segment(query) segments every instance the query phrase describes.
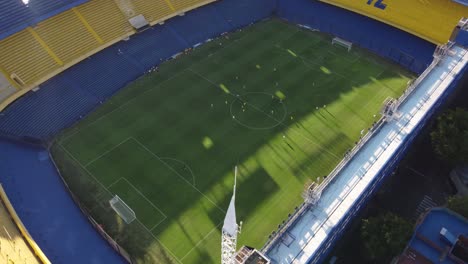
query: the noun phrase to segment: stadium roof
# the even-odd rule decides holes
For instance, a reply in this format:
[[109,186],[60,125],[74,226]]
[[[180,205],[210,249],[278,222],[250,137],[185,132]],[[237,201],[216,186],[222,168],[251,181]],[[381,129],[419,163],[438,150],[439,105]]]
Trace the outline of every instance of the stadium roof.
[[273,263],[315,263],[330,246],[335,237],[341,233],[342,224],[348,222],[353,209],[355,210],[361,197],[365,197],[374,184],[388,164],[395,161],[396,156],[407,141],[415,136],[413,132],[424,122],[427,115],[439,101],[456,77],[468,63],[468,55],[466,50],[457,46],[452,49],[454,53],[445,57],[424,79],[413,92],[399,108],[401,118],[387,123],[379,130],[373,136],[341,171],[323,192],[320,200],[313,208],[309,210],[291,227],[287,231],[289,236],[295,240],[285,245],[280,238],[266,253]]

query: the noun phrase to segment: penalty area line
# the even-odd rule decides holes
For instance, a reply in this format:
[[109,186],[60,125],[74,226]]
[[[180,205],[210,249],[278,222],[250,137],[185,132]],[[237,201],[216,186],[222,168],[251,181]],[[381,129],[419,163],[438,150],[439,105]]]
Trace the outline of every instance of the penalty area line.
[[132,137],[133,140],[144,149],[154,157],[162,163],[169,169],[176,174],[179,178],[185,182],[199,193],[206,199],[210,202],[223,213],[227,212],[220,207],[212,200],[196,187],[192,184],[179,173],[171,166],[163,160],[157,155],[149,149],[142,143],[138,140],[136,138]]
[[180,259],[181,261],[183,260],[194,250],[203,242],[215,231],[217,230],[219,226],[224,222],[222,221],[216,226],[206,235],[199,241],[197,243],[194,247],[190,250]]
[[102,154],[90,161],[86,164],[83,166],[87,167],[89,166],[100,159],[101,158],[108,154],[117,148],[124,144],[132,138],[130,137],[128,137],[128,138],[119,143],[111,148],[107,150]]

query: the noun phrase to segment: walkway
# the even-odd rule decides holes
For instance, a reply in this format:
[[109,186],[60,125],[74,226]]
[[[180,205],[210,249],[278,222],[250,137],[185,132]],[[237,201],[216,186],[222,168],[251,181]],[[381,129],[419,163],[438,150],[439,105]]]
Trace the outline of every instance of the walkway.
[[375,182],[391,169],[396,161],[400,159],[402,153],[413,139],[440,102],[440,99],[446,96],[445,92],[451,88],[466,68],[468,61],[467,51],[458,47],[454,47],[451,54],[446,57],[433,69],[399,108],[400,118],[387,123],[377,132],[373,136],[341,171],[323,192],[320,201],[300,218],[287,232],[290,237],[294,238],[293,242],[287,246],[279,240],[268,250],[267,255],[276,263],[315,263],[323,256],[343,230],[344,225],[348,222],[358,207],[362,205],[363,199],[376,187]]

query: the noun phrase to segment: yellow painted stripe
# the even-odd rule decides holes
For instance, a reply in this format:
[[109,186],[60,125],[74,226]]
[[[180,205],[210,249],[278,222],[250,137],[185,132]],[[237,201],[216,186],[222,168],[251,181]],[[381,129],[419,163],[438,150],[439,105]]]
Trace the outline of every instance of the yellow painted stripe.
[[77,8],[72,8],[73,11],[86,28],[94,37],[100,44],[103,44],[104,42],[100,37],[89,24],[79,11],[78,12]]
[[287,49],[287,52],[292,55],[292,56],[297,57],[297,54],[291,50],[289,49]]
[[41,39],[41,38],[32,28],[28,27],[27,29],[28,31],[35,39],[47,52],[56,62],[57,64],[62,65],[63,65],[63,63],[60,59],[48,46],[45,42],[45,41]]
[[20,219],[17,214],[14,208],[8,198],[1,184],[0,185],[0,197],[4,203],[6,207],[7,210],[23,236],[26,240],[36,255],[41,261],[42,263],[47,264],[51,264],[51,263],[36,243],[32,238]]
[[175,11],[176,10],[170,1],[171,0],[165,0],[165,1],[172,11]]
[[2,73],[12,86],[16,88],[18,90],[20,90],[21,89],[19,85],[13,80],[11,78],[9,74],[1,67],[0,68],[0,73]]
[[227,94],[231,93],[230,92],[228,88],[223,84],[220,84],[219,87]]

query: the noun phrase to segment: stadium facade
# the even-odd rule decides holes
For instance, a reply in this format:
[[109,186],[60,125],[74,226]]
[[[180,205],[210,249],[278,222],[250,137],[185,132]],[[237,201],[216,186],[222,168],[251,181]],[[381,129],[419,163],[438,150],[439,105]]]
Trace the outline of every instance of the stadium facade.
[[[285,254],[277,255],[267,250],[266,254],[279,263],[320,263],[352,218],[398,162],[427,121],[452,92],[467,70],[466,51],[462,46],[468,43],[467,33],[462,23],[454,32],[460,20],[468,15],[468,7],[464,0],[452,1],[439,0],[428,2],[396,0],[392,1],[316,0],[224,0],[216,1],[178,0],[156,1],[113,0],[63,1],[33,0],[29,1],[7,0],[0,3],[0,109],[0,150],[0,179],[15,209],[34,239],[53,263],[123,263],[125,254],[116,243],[107,244],[100,236],[106,233],[77,206],[57,172],[47,150],[47,142],[61,131],[80,120],[130,82],[187,49],[198,45],[209,39],[274,15],[295,24],[334,35],[373,52],[423,76],[419,83],[435,96],[427,97],[415,91],[415,101],[406,100],[415,107],[421,98],[430,103],[421,106],[417,122],[409,122],[412,126],[368,182],[353,199],[341,216],[327,231],[318,247],[308,252],[307,243],[299,243],[295,253],[284,248],[276,250]],[[437,46],[446,44],[450,39],[457,44],[447,46],[439,64],[432,65]],[[437,74],[445,80],[443,86],[433,86]],[[432,76],[424,75],[429,66]],[[140,20],[130,20],[138,16]]]

